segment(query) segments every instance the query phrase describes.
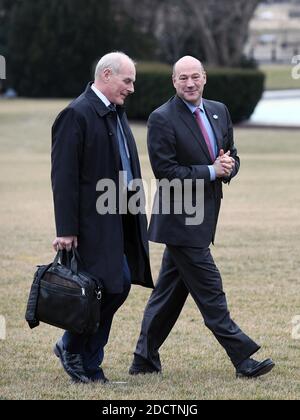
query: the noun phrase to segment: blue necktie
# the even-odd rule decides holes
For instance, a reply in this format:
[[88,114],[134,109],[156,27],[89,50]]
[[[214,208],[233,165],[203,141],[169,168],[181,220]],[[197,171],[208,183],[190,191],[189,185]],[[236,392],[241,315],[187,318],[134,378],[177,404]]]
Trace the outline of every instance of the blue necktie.
[[[124,172],[127,172],[127,182],[126,186],[128,185],[131,180],[133,180],[133,176],[130,159],[129,151],[127,146],[126,137],[119,117],[117,113],[117,135],[119,146],[120,157],[121,157],[122,168]],[[110,105],[110,109],[116,111],[115,107],[112,105]]]

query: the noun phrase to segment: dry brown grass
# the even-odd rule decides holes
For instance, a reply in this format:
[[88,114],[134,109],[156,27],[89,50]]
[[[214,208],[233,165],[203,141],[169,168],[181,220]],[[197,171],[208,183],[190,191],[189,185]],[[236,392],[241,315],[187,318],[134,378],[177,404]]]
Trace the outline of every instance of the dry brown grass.
[[[150,291],[134,286],[130,296],[116,316],[103,367],[111,381],[126,381],[126,384],[94,385],[72,385],[52,353],[52,345],[60,334],[58,329],[43,324],[31,332],[24,320],[26,302],[35,264],[49,262],[53,257],[51,242],[54,235],[54,225],[49,173],[50,127],[55,115],[65,105],[66,101],[17,101],[12,102],[0,101],[0,263],[1,299],[0,314],[5,316],[7,324],[7,339],[0,341],[0,399],[259,399],[298,399],[300,395],[299,342],[291,338],[292,318],[300,313],[300,274],[299,251],[300,246],[299,187],[300,179],[299,132],[252,130],[236,130],[236,141],[242,161],[241,174],[225,191],[216,245],[212,252],[221,271],[232,315],[245,331],[263,345],[258,358],[273,357],[277,366],[271,374],[258,380],[243,381],[235,379],[232,367],[223,350],[205,328],[194,303],[189,299],[175,327],[161,350],[164,372],[162,376],[130,377],[127,373],[138,334],[143,311]],[[151,173],[146,150],[144,125],[133,125],[139,148],[145,178],[151,178]],[[151,244],[151,256],[154,279],[157,277],[163,247]]]

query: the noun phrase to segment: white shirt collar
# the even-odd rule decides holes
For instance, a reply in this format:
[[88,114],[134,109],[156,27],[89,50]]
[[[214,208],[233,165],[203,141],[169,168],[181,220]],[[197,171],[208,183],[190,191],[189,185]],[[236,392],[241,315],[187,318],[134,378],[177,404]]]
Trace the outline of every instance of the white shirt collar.
[[108,107],[111,103],[102,92],[97,89],[93,83],[91,87],[91,88],[103,103]]

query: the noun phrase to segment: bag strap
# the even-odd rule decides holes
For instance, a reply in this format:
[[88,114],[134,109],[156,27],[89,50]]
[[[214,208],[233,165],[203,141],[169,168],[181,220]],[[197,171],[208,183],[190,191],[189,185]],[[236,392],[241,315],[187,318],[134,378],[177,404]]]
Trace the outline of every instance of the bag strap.
[[26,321],[27,321],[29,326],[31,329],[36,327],[39,325],[39,321],[36,317],[36,314],[40,289],[40,284],[41,280],[44,276],[47,270],[51,267],[53,263],[51,263],[45,266],[44,266],[37,271],[30,291],[25,317]]

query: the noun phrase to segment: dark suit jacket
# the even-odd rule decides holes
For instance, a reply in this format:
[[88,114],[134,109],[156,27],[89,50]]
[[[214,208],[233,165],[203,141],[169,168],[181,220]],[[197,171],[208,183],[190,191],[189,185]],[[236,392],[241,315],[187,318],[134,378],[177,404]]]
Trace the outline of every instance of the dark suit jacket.
[[[222,195],[222,182],[219,178],[215,182],[210,182],[210,174],[208,166],[212,164],[207,146],[195,118],[184,102],[176,95],[151,114],[148,123],[148,150],[153,171],[156,178],[160,180],[165,178],[171,180],[176,178],[182,180],[189,179],[193,180],[204,179],[204,220],[202,224],[191,226],[186,225],[186,214],[152,214],[149,230],[150,241],[179,246],[196,247],[208,247],[214,239]],[[204,108],[215,134],[217,140],[218,152],[222,148],[226,153],[229,149],[236,163],[232,175],[223,180],[227,184],[237,173],[240,165],[233,139],[233,130],[230,116],[225,104],[203,99]],[[162,199],[161,194],[157,192],[155,198],[159,203]]]
[[[57,236],[78,236],[79,250],[87,271],[103,280],[106,292],[117,293],[122,292],[123,276],[123,257],[125,252],[127,256],[133,283],[153,288],[148,253],[147,223],[145,215],[129,216],[123,217],[119,214],[98,215],[96,208],[96,203],[101,193],[96,191],[96,185],[100,179],[112,179],[118,188],[120,159],[116,128],[116,113],[110,111],[92,90],[89,84],[83,94],[76,99],[65,109],[59,114],[52,128],[52,180]],[[141,178],[140,166],[135,142],[123,109],[118,106],[118,112],[122,122],[127,139],[131,157],[133,174],[135,178]]]

